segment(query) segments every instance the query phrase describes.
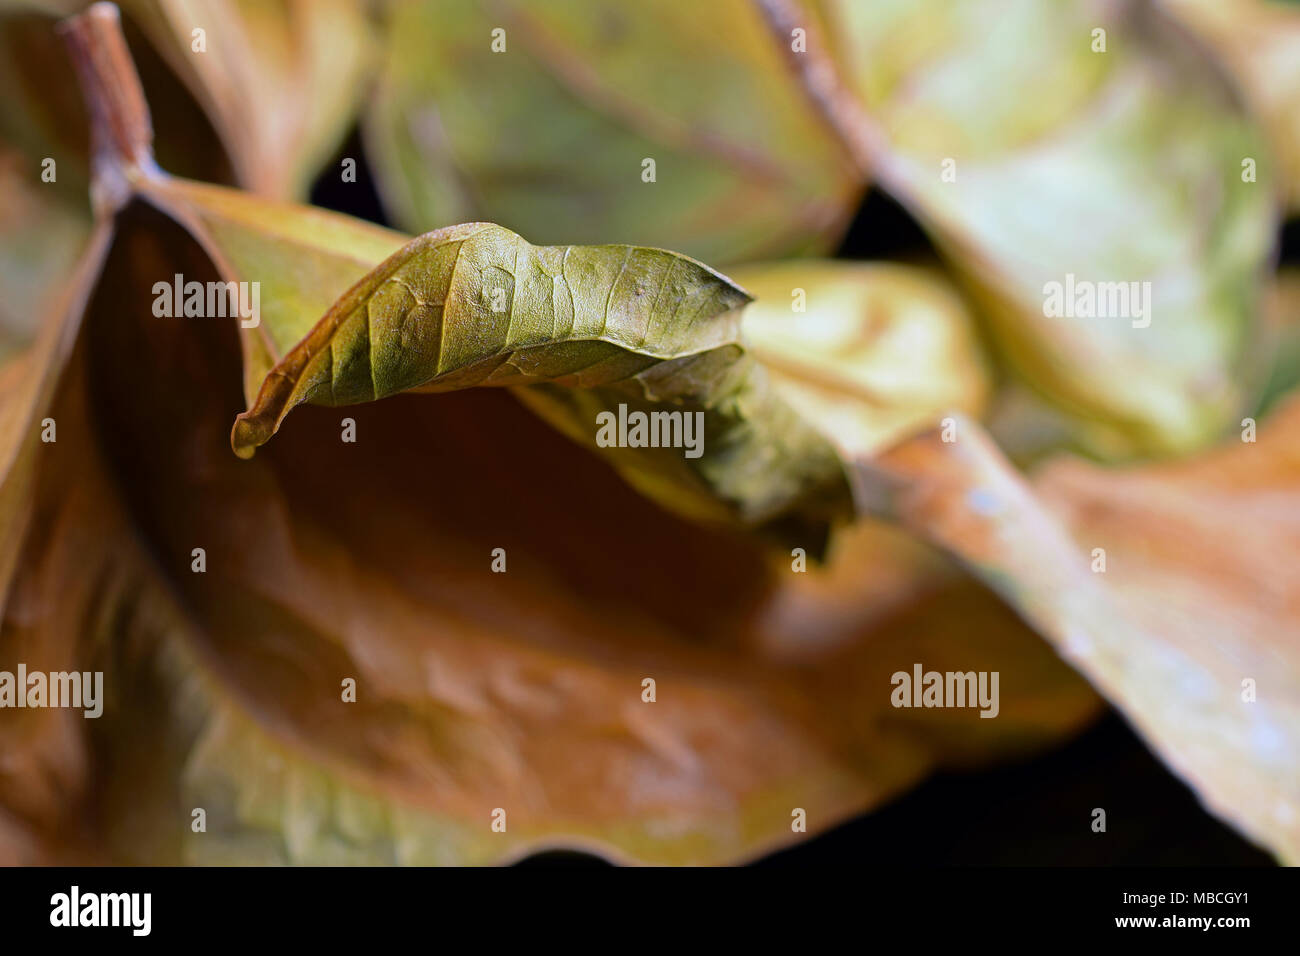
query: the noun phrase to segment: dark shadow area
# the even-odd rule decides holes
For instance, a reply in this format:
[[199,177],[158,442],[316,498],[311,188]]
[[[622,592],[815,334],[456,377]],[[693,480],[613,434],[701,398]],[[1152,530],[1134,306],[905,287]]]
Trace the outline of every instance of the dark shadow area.
[[[386,226],[390,225],[380,200],[372,173],[365,155],[359,128],[355,127],[331,161],[324,166],[311,188],[310,203]],[[348,158],[356,160],[355,182],[344,182],[342,162]],[[446,224],[433,224],[429,229]]]
[[[1165,769],[1121,718],[1113,712],[1086,733],[1057,751],[1026,763],[975,773],[937,775],[899,800],[875,812],[763,860],[759,865],[848,863],[926,865],[1060,865],[1093,866],[1273,865],[1271,858],[1204,811],[1191,791]],[[1106,810],[1106,833],[1092,832],[1093,808]]]
[[1286,265],[1300,265],[1300,218],[1293,218],[1285,223],[1281,232],[1279,262]]
[[[938,774],[893,803],[757,862],[758,867],[847,865],[960,866],[999,865],[1055,866],[1272,866],[1272,859],[1202,809],[1192,792],[1165,769],[1120,717],[1112,712],[1085,734],[1063,748],[1026,763],[981,772]],[[526,858],[518,865],[566,868],[607,866],[600,858],[577,852],[549,851]],[[1106,810],[1106,833],[1092,831],[1093,808]]]
[[575,851],[559,850],[552,850],[532,855],[520,861],[517,866],[527,868],[561,868],[565,869],[582,868],[607,868],[611,865],[597,856]]
[[836,258],[853,259],[894,259],[901,260],[937,258],[937,253],[933,244],[912,216],[896,200],[873,186],[867,193],[850,224],[836,254]]

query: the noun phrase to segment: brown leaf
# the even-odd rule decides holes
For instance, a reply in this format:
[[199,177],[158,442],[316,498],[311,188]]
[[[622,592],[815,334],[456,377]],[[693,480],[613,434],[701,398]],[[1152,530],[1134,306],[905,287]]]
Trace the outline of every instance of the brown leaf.
[[[948,549],[1000,593],[1123,711],[1173,770],[1185,778],[1211,809],[1289,862],[1300,858],[1300,781],[1294,759],[1300,737],[1300,702],[1294,693],[1300,668],[1291,640],[1300,622],[1297,547],[1300,543],[1300,465],[1295,436],[1300,427],[1300,404],[1292,399],[1251,444],[1236,440],[1187,463],[1120,471],[1068,461],[1047,467],[1033,487],[1018,477],[974,422],[960,421],[954,442],[935,432],[900,444],[864,468],[899,481],[890,509],[909,525]],[[1257,687],[1258,700],[1245,700],[1247,678]]]
[[1098,634],[1095,645],[1074,660],[1131,718],[1170,766],[1191,784],[1208,807],[1292,865],[1300,861],[1300,650],[1295,641],[1300,632],[1300,395],[1293,394],[1261,425],[1254,443],[1234,438],[1189,462],[1114,472],[1070,460],[1052,464],[1034,481],[1040,496],[1068,524],[1082,549],[1105,548],[1105,582],[1131,626]]
[[[934,766],[1027,752],[1089,718],[1097,700],[991,595],[915,542],[868,524],[841,541],[827,570],[796,575],[753,538],[689,523],[633,493],[601,462],[576,450],[505,395],[491,390],[398,399],[353,410],[360,442],[338,442],[337,412],[307,407],[297,427],[249,464],[228,454],[225,423],[240,406],[240,347],[230,322],[156,316],[153,287],[159,277],[217,278],[217,267],[173,221],[138,202],[117,215],[118,232],[91,303],[77,358],[63,378],[55,409],[70,433],[43,458],[39,518],[0,637],[0,646],[45,663],[102,663],[110,692],[105,725],[64,727],[65,712],[48,712],[3,752],[33,771],[3,782],[7,852],[55,857],[64,820],[94,821],[80,854],[121,861],[460,862],[502,860],[551,843],[593,847],[614,857],[663,863],[738,860],[793,839],[792,812],[805,809],[812,833],[892,795]],[[972,712],[895,711],[889,704],[889,672],[910,666],[922,653],[926,664],[1003,672],[1002,721],[982,721]],[[886,610],[854,599],[881,592],[877,564],[898,568],[896,604]],[[126,156],[138,155],[141,127],[118,123],[98,128]],[[209,833],[189,833],[193,806],[210,807]],[[111,186],[138,184],[141,170],[126,162]],[[508,809],[507,833],[490,830],[494,808]],[[509,561],[506,574],[491,571],[494,547]],[[339,694],[344,678],[357,680],[355,703]],[[641,698],[646,676],[657,681],[654,702]],[[70,593],[63,587],[78,562],[83,573]],[[101,15],[79,39],[112,25]]]
[[359,0],[124,0],[123,7],[140,25],[206,110],[230,155],[240,185],[265,196],[303,197],[321,164],[332,156],[354,116],[370,51],[369,25]]
[[[908,603],[874,622],[842,608],[869,570],[864,556],[909,548],[887,535],[858,553],[861,570],[834,581],[776,571],[755,541],[690,525],[659,510],[499,392],[483,391],[398,399],[353,410],[362,443],[339,443],[336,412],[306,408],[299,425],[247,464],[228,455],[224,423],[240,403],[237,343],[226,325],[151,316],[148,277],[177,270],[202,277],[201,263],[174,259],[189,243],[165,220],[140,208],[115,248],[87,330],[91,419],[138,528],[196,628],[184,640],[210,694],[178,806],[210,806],[209,833],[188,843],[188,859],[221,860],[468,862],[506,859],[543,845],[588,846],[618,858],[657,862],[719,862],[744,858],[789,840],[792,808],[807,809],[813,832],[898,792],[935,764],[1023,753],[1073,728],[1095,712],[1096,700],[990,596],[967,580],[937,577],[938,601]],[[888,706],[889,672],[911,666],[919,650],[924,660],[1003,669],[1003,720],[893,710]],[[818,588],[840,595],[833,610],[815,614],[805,603]],[[508,834],[491,834],[491,811],[507,808]],[[491,573],[491,548],[506,548],[508,573]],[[344,676],[358,680],[357,703],[339,700]],[[191,573],[191,549],[206,548],[207,572]],[[643,678],[657,679],[657,702],[641,701]],[[484,439],[497,432],[514,436],[509,446]]]
[[0,612],[4,608],[5,598],[30,513],[38,451],[46,437],[57,439],[58,418],[45,419],[63,368],[79,332],[82,316],[111,238],[111,229],[104,224],[96,229],[61,294],[49,305],[35,343],[0,367]]

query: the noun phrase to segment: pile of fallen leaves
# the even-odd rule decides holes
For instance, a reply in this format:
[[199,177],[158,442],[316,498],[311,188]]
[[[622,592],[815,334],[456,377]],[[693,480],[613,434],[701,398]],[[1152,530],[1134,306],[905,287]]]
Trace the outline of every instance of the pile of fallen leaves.
[[[1263,1],[820,0],[438,2],[126,0],[57,24],[81,4],[0,1],[0,280],[0,670],[104,672],[103,716],[56,708],[0,709],[0,862],[484,863],[560,845],[653,864],[741,861],[880,805],[935,771],[1025,756],[1059,744],[1112,703],[1211,810],[1286,862],[1300,856],[1300,278],[1276,264],[1280,228],[1300,204],[1300,10]],[[941,261],[827,260],[870,185],[894,197],[927,232]],[[891,705],[892,673],[927,670],[1000,673],[998,714]],[[699,416],[702,454],[598,442],[594,421],[618,410]],[[1150,288],[1141,316],[1045,309],[1047,288],[1076,280]],[[249,284],[261,297],[256,319],[157,308],[184,282]],[[397,232],[301,203],[320,176],[359,190],[370,175]],[[357,127],[365,159],[342,154]]]

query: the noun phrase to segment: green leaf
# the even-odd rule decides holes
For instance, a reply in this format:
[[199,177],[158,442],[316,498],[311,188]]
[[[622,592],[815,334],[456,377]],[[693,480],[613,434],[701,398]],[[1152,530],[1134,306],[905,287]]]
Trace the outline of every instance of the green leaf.
[[631,246],[535,247],[503,227],[481,223],[450,227],[415,239],[355,285],[270,372],[252,407],[235,422],[231,446],[244,458],[272,436],[290,410],[301,402],[338,406],[371,401],[404,391],[443,392],[478,386],[522,386],[545,383],[577,391],[524,397],[573,437],[596,444],[605,414],[676,414],[664,436],[673,447],[618,448],[614,463],[654,495],[694,514],[762,522],[839,483],[843,505],[847,488],[832,448],[769,391],[765,371],[746,356],[738,338],[740,311],[750,297],[733,283],[694,260],[665,251]]
[[[484,219],[508,224],[536,241],[555,243],[633,242],[679,250],[716,264],[808,251],[826,251],[848,222],[863,186],[844,149],[808,106],[781,51],[749,0],[662,0],[653,4],[612,4],[589,0],[538,3],[409,2],[389,6],[383,71],[365,121],[367,151],[394,219],[416,232],[438,223]],[[654,182],[644,180],[646,159],[655,161]],[[495,30],[506,49],[493,52]]]
[[[1267,156],[1264,138],[1212,61],[1153,5],[1124,3],[1107,10],[1072,4],[884,0],[831,3],[844,74],[853,81],[878,144],[875,178],[917,217],[979,298],[999,353],[1015,373],[1072,416],[1091,452],[1106,456],[1185,452],[1207,443],[1235,423],[1256,385],[1252,360],[1264,279],[1277,225],[1276,170],[1259,161],[1257,182],[1243,181],[1242,158]],[[1087,284],[1150,283],[1144,315],[1046,315],[1048,283],[1066,284],[1068,276]],[[1105,30],[1105,51],[1094,51],[1094,30]]]
[[[735,310],[749,299],[739,288],[694,261],[664,251],[627,246],[577,247],[533,247],[509,229],[476,222],[438,230],[411,241],[336,302],[306,338],[285,355],[251,410],[240,418],[233,437],[234,449],[246,458],[272,435],[290,409],[303,401],[335,406],[370,401],[415,388],[444,391],[479,385],[516,385],[547,380],[586,388],[626,380],[669,358],[692,357],[723,346],[738,354]],[[680,394],[691,382],[665,396]]]
[[[447,391],[480,385],[512,386],[519,399],[568,436],[606,458],[634,487],[668,507],[700,520],[762,524],[796,512],[792,533],[817,551],[827,524],[852,512],[840,455],[878,446],[951,410],[980,414],[988,381],[961,302],[932,271],[899,266],[797,263],[745,267],[741,272],[764,292],[764,300],[739,311],[749,298],[729,281],[688,258],[661,251],[623,247],[538,249],[501,227],[479,224],[453,227],[409,243],[367,276],[365,265],[383,258],[402,241],[400,235],[319,210],[258,200],[232,191],[173,179],[147,179],[139,188],[188,227],[231,281],[261,281],[264,307],[260,327],[242,330],[249,411],[239,418],[231,443],[245,455],[271,436],[295,403],[352,404],[406,391]],[[680,447],[599,447],[600,415],[618,416],[619,406],[648,416],[665,411],[703,415],[703,455],[688,459]],[[808,314],[790,313],[790,290],[802,286],[810,297]],[[333,301],[348,281],[356,283],[341,301]],[[417,296],[443,307],[421,308]]]
[[[590,448],[596,442],[597,416],[625,404],[630,411],[703,414],[703,457],[686,459],[682,447],[597,449],[631,484],[670,508],[697,518],[760,524],[796,506],[815,526],[803,529],[824,542],[827,521],[850,511],[848,488],[838,455],[822,433],[801,419],[769,386],[767,372],[744,353],[735,308],[749,298],[729,281],[691,259],[658,250],[604,247],[570,252],[566,275],[589,288],[560,295],[541,271],[529,271],[519,286],[503,277],[515,266],[515,246],[528,251],[525,262],[564,261],[564,250],[538,250],[500,227],[470,224],[442,234],[457,249],[459,230],[482,230],[476,255],[493,254],[501,283],[484,292],[483,277],[458,274],[450,330],[460,369],[413,369],[405,352],[423,334],[424,346],[442,348],[441,315],[428,314],[395,337],[384,334],[378,346],[395,367],[382,372],[380,395],[406,390],[445,391],[480,384],[564,383],[513,389],[518,397],[562,432]],[[144,196],[179,222],[198,240],[227,281],[260,283],[262,312],[256,328],[240,328],[248,415],[235,429],[266,440],[291,407],[302,399],[329,405],[335,380],[298,381],[319,374],[337,346],[365,348],[359,309],[367,291],[386,286],[374,303],[401,309],[407,302],[385,271],[422,244],[439,245],[427,237],[409,243],[397,233],[324,210],[269,201],[228,189],[148,174],[134,183]],[[544,320],[527,314],[512,327],[534,336],[531,348],[514,331],[509,351],[493,358],[494,341],[480,335],[480,318],[499,331],[510,307],[522,315],[530,295]],[[624,309],[613,316],[607,341],[580,338],[599,324],[595,314],[610,302],[616,270],[624,269],[619,291]],[[548,316],[556,304],[577,303],[566,341],[550,341]],[[690,292],[696,302],[672,307],[673,322],[650,316],[649,281],[665,282],[658,312],[667,314],[672,297]],[[366,367],[353,365],[347,388],[360,388],[349,401],[372,401],[376,384]],[[505,313],[492,311],[491,291],[498,287]],[[334,302],[352,284],[351,305]],[[424,254],[432,261],[448,254],[431,248]],[[255,444],[231,443],[251,455]],[[493,361],[502,367],[480,382]],[[588,272],[576,271],[589,258]]]

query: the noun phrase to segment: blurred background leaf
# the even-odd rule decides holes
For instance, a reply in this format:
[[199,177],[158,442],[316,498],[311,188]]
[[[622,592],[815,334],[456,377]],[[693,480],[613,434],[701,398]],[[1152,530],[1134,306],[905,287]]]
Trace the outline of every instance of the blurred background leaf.
[[[0,99],[0,187],[11,200],[0,206],[0,284],[6,293],[0,301],[0,358],[31,343],[39,317],[49,309],[90,235],[88,121],[72,67],[53,17],[83,5],[75,2],[64,4],[0,4],[0,85],[6,92]],[[159,157],[172,171],[214,181],[228,181],[224,151],[200,111],[147,44],[134,37],[134,56],[161,131],[155,143]]]
[[949,410],[981,415],[992,387],[966,305],[937,270],[885,263],[864,264],[829,260],[799,260],[761,265],[745,265],[728,270],[757,300],[745,309],[742,329],[747,345],[768,370],[778,391],[805,419],[816,424],[842,451],[868,455],[916,429],[937,423]]
[[1284,191],[1290,214],[1300,213],[1300,107],[1300,11],[1293,0],[1162,0],[1164,7],[1195,32],[1218,54],[1239,82],[1258,117],[1262,120],[1280,168],[1272,181]]
[[1015,472],[974,422],[960,422],[961,440],[947,443],[934,432],[903,442],[862,466],[903,478],[892,508],[903,524],[948,550],[1004,598],[1117,706],[1209,807],[1290,864],[1300,855],[1300,776],[1294,758],[1300,733],[1300,702],[1295,693],[1300,662],[1292,636],[1297,632],[1297,547],[1300,543],[1300,509],[1296,508],[1300,463],[1295,436],[1300,407],[1294,398],[1280,408],[1255,441],[1236,438],[1185,462],[1118,470],[1062,458],[1039,472],[1032,485]]
[[146,33],[219,130],[241,186],[253,192],[277,198],[303,198],[322,164],[332,156],[355,118],[372,53],[370,27],[362,0],[124,0],[122,6]]
[[[394,220],[412,232],[475,219],[502,222],[542,244],[633,243],[674,249],[715,265],[803,252],[829,251],[847,224],[864,186],[841,146],[809,110],[784,60],[748,0],[670,0],[653,4],[610,4],[587,0],[560,0],[543,4],[456,1],[449,3],[399,2],[388,5],[382,77],[365,118],[366,143]],[[655,160],[655,183],[642,181],[643,159]],[[493,29],[505,30],[505,52],[492,52]]]
[[[1205,445],[1234,423],[1259,386],[1255,351],[1263,282],[1276,237],[1278,180],[1262,135],[1208,59],[1156,10],[1139,3],[884,2],[828,4],[835,45],[881,143],[875,176],[929,231],[978,300],[999,355],[1013,372],[1075,419],[1078,442],[1101,457],[1180,453]],[[1150,328],[1134,328],[1128,318],[1049,318],[1044,316],[1045,284],[1064,281],[1068,273],[1090,282],[1151,281]],[[1242,160],[1258,159],[1258,182],[1242,182]],[[1094,30],[1105,30],[1105,52],[1093,52]],[[955,181],[942,179],[943,163],[954,160]]]
[[1115,472],[1074,461],[1053,462],[1035,478],[1035,491],[1068,522],[1081,549],[1105,548],[1108,583],[1133,627],[1129,633],[1102,632],[1098,643],[1074,659],[1164,755],[1171,767],[1192,785],[1205,804],[1292,865],[1300,863],[1300,723],[1300,651],[1295,640],[1300,623],[1300,394],[1284,400],[1250,443],[1235,437],[1188,461]]
[[0,189],[8,199],[0,207],[0,319],[0,359],[31,342],[54,287],[71,271],[90,230],[89,177],[85,111],[63,45],[48,17],[0,8],[0,87],[6,92],[0,99]]
[[1257,414],[1266,414],[1283,395],[1300,385],[1300,268],[1282,268],[1277,274],[1270,288],[1266,316],[1269,323],[1275,358],[1273,369],[1262,396]]

